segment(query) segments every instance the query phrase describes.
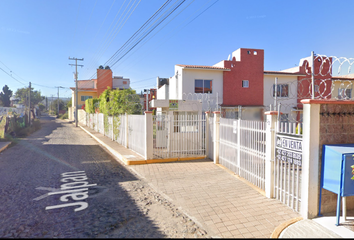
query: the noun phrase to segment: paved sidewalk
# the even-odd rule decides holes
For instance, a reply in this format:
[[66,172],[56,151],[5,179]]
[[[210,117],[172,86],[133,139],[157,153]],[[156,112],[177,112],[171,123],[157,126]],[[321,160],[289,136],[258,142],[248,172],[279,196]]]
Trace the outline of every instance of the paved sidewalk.
[[265,197],[264,192],[246,181],[238,177],[233,173],[220,165],[215,165],[210,159],[136,165],[127,165],[127,159],[134,161],[142,161],[143,157],[106,137],[84,126],[79,126],[85,131],[120,161],[142,178],[153,188],[168,200],[172,202],[214,237],[229,238],[326,238],[354,237],[354,232],[349,228],[341,227],[333,228],[335,220],[328,217],[323,217],[311,220],[301,220],[300,214],[294,211],[277,200]]

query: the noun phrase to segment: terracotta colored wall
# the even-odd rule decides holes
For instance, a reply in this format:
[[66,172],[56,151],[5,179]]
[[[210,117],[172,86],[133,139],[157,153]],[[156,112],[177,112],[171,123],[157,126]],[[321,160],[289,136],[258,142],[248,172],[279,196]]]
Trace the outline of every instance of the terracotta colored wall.
[[[241,49],[241,56],[240,61],[236,61],[234,57],[231,61],[224,61],[224,67],[232,69],[229,71],[225,71],[223,74],[223,105],[247,105],[252,106],[263,105],[263,90],[264,54],[264,50],[254,49]],[[249,88],[242,88],[242,80],[249,80]],[[253,55],[256,50],[257,55]],[[250,54],[247,52],[250,51]]]
[[[315,93],[315,98],[319,97],[322,99],[331,99],[331,92],[332,80],[331,82],[332,72],[330,68],[332,60],[328,61],[324,62],[321,70],[322,61],[318,61],[319,58],[314,60],[315,85],[319,85],[319,92]],[[298,108],[303,105],[299,102],[303,99],[311,99],[311,67],[309,67],[309,63],[306,61],[304,61],[303,66],[300,67],[300,72],[308,75],[304,77],[298,77]],[[320,73],[321,71],[322,75]]]
[[113,87],[112,74],[112,70],[108,69],[97,69],[97,97],[99,97],[103,91],[107,89],[107,85],[108,86],[112,89]]
[[[319,146],[320,166],[322,163],[322,144],[341,144],[354,143],[354,104],[321,104],[320,113],[320,148]],[[337,201],[337,194],[323,189],[322,192],[322,196],[321,213],[332,213],[332,214],[336,211]],[[354,196],[349,196],[351,197],[347,197],[347,209],[350,210],[354,209]]]

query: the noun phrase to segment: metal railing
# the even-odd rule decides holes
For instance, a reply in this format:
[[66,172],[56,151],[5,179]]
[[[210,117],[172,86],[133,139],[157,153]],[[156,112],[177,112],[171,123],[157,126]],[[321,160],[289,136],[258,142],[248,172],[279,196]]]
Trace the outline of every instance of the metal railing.
[[258,187],[264,190],[265,188],[265,159],[266,153],[265,140],[266,138],[265,123],[261,121],[251,121],[220,118],[220,137],[219,160],[222,165],[228,168]]
[[[301,165],[302,157],[302,152],[298,152],[290,150],[284,150],[280,147],[275,149],[274,168],[274,197],[290,207],[296,211],[299,212],[301,208],[301,189],[302,169]],[[279,146],[281,145],[282,138],[291,139],[298,142],[302,142],[302,123],[288,122],[279,122],[278,120],[276,130],[276,145]]]
[[129,148],[133,150],[143,156],[145,156],[145,151],[146,145],[145,140],[146,142],[145,133],[145,116],[143,115],[128,115],[128,140]]
[[204,115],[176,115],[172,117],[168,115],[158,115],[153,117],[153,130],[154,138],[153,152],[154,158],[175,158],[205,156],[205,133],[206,127],[205,125],[206,121]]

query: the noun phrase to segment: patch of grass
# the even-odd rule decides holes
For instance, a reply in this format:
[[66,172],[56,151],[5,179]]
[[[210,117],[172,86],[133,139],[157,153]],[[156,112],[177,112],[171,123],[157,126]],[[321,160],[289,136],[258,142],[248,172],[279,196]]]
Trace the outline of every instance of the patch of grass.
[[67,112],[64,114],[60,114],[59,117],[61,119],[68,119],[68,113]]
[[27,127],[18,129],[15,133],[15,136],[6,136],[6,138],[12,137],[10,138],[19,137],[26,137],[33,133],[41,128],[41,124],[39,120],[40,119],[34,119],[34,122],[33,120],[32,125]]

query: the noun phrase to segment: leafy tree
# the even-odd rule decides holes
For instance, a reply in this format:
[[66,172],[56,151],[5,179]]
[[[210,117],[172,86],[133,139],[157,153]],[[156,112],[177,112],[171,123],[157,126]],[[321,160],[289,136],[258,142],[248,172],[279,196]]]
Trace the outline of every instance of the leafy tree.
[[96,108],[99,103],[99,99],[97,98],[90,98],[85,100],[85,112],[88,113],[95,113]]
[[45,108],[44,104],[40,103],[38,105],[39,110],[42,112],[46,109]]
[[[18,98],[20,98],[20,103],[24,104],[24,105],[28,106],[28,92],[29,94],[28,88],[20,88],[16,90],[15,96]],[[30,97],[31,103],[31,107],[32,107],[36,105],[40,102],[45,99],[45,97],[41,95],[40,91],[34,90],[31,87],[31,93]]]
[[[58,99],[55,99],[55,100],[51,102],[50,109],[55,110],[56,113],[58,110]],[[66,106],[63,100],[59,99],[59,110],[66,110],[65,106]]]
[[115,89],[117,90],[111,90],[109,86],[99,97],[99,108],[100,112],[106,115],[111,116],[115,116],[126,113],[131,114],[141,114],[142,105],[141,106],[139,97],[134,90],[130,88],[122,90]]
[[66,104],[66,109],[69,109],[67,108],[72,107],[72,98],[70,98],[70,99]]
[[2,106],[6,107],[10,107],[10,97],[11,97],[13,92],[9,88],[6,84],[2,89],[2,92],[0,92],[0,101]]

